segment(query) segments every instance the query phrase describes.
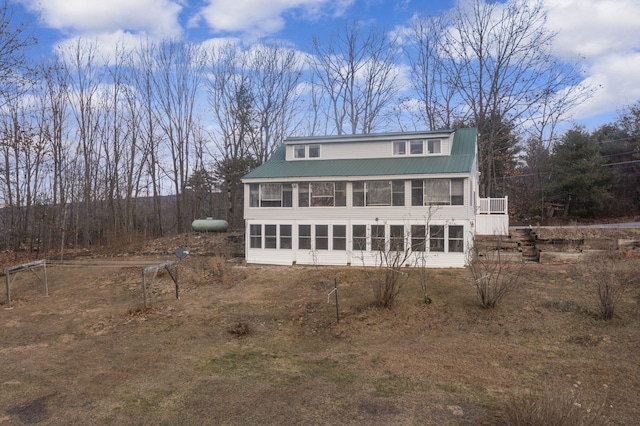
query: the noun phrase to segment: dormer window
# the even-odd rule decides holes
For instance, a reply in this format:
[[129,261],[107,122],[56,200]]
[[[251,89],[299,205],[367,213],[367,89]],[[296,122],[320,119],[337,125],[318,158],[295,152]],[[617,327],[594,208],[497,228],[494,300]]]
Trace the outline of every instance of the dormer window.
[[305,158],[305,145],[294,145],[294,158]]
[[319,158],[320,156],[320,145],[316,145],[318,144],[314,145],[309,145],[309,158]]
[[422,155],[424,151],[424,145],[422,140],[418,140],[414,141],[410,141],[410,154],[413,155]]
[[393,155],[405,155],[406,153],[406,142],[404,141],[394,141],[393,144]]
[[440,154],[441,152],[441,140],[439,139],[431,139],[427,141],[427,150],[428,154]]

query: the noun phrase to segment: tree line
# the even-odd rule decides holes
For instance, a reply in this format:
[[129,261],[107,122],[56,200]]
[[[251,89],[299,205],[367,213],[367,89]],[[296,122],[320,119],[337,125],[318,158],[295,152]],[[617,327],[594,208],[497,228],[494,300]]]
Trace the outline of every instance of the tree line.
[[[61,251],[65,248],[120,243],[186,231],[194,218],[214,216],[228,220],[232,228],[242,229],[243,192],[240,177],[266,160],[287,136],[430,130],[471,126],[478,128],[482,197],[504,196],[521,185],[537,189],[513,198],[519,214],[529,215],[544,211],[544,206],[570,199],[568,214],[581,214],[577,202],[589,207],[585,195],[560,186],[555,174],[570,170],[559,163],[569,139],[585,137],[585,130],[575,129],[559,137],[557,126],[568,119],[571,108],[588,98],[593,89],[580,85],[579,64],[562,63],[552,53],[554,34],[546,28],[546,17],[540,1],[513,0],[504,4],[474,0],[459,3],[452,11],[440,16],[416,16],[406,28],[391,30],[357,22],[347,22],[327,37],[313,37],[306,52],[267,39],[246,47],[240,43],[211,41],[199,44],[183,40],[143,40],[134,46],[101,46],[89,39],[61,45],[50,58],[34,62],[27,53],[36,43],[25,24],[17,22],[8,0],[3,0],[0,15],[0,182],[2,232],[0,244],[9,249],[27,248]],[[623,200],[638,209],[637,196],[625,183],[613,190],[613,183],[632,180],[624,167],[636,154],[626,126],[633,126],[622,119],[586,139],[597,141],[600,158],[610,162],[608,173],[597,173],[604,192],[614,197],[621,212]]]

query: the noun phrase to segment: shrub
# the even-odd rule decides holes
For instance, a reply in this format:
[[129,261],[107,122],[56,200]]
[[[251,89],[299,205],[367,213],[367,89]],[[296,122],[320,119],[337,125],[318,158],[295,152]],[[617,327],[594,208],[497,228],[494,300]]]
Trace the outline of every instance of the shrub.
[[589,406],[576,400],[575,395],[546,392],[541,394],[524,393],[511,398],[505,407],[503,416],[506,424],[512,426],[604,426],[610,424],[605,415],[606,403],[596,404]]
[[521,261],[517,262],[512,260],[503,250],[502,243],[502,237],[498,235],[495,246],[490,249],[481,249],[476,240],[469,252],[468,267],[472,277],[479,303],[484,308],[493,308],[505,297],[515,291],[521,285],[520,278],[524,265]]
[[622,258],[614,252],[606,252],[588,256],[580,264],[580,272],[587,287],[593,295],[598,305],[601,317],[605,320],[609,320],[613,318],[616,306],[624,294],[627,288],[637,279],[635,265],[632,261]]

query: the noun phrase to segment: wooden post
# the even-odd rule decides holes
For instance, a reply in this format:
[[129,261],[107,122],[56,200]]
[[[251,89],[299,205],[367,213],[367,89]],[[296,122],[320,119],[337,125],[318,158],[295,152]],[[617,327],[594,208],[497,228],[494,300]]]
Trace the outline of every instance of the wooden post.
[[142,275],[142,280],[143,292],[144,304],[144,308],[147,308],[147,290],[146,285],[145,272],[143,268]]
[[6,285],[8,309],[12,309],[11,298],[11,285],[9,275],[7,268],[4,269],[6,280]]

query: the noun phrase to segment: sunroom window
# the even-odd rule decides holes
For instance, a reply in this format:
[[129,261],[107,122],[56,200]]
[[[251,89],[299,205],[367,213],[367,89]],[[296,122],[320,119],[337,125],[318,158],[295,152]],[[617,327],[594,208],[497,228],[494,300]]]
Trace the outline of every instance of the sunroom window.
[[464,205],[464,179],[426,179],[424,180],[416,180],[412,181],[412,189],[411,191],[412,197],[411,206],[444,205]]
[[346,206],[346,182],[312,182],[308,183],[302,183],[298,184],[298,201],[299,207],[309,207]]
[[352,184],[353,196],[353,206],[404,206],[404,181],[366,181],[364,182],[355,182]]
[[250,184],[250,207],[292,207],[292,184],[268,183],[264,183],[262,184]]

